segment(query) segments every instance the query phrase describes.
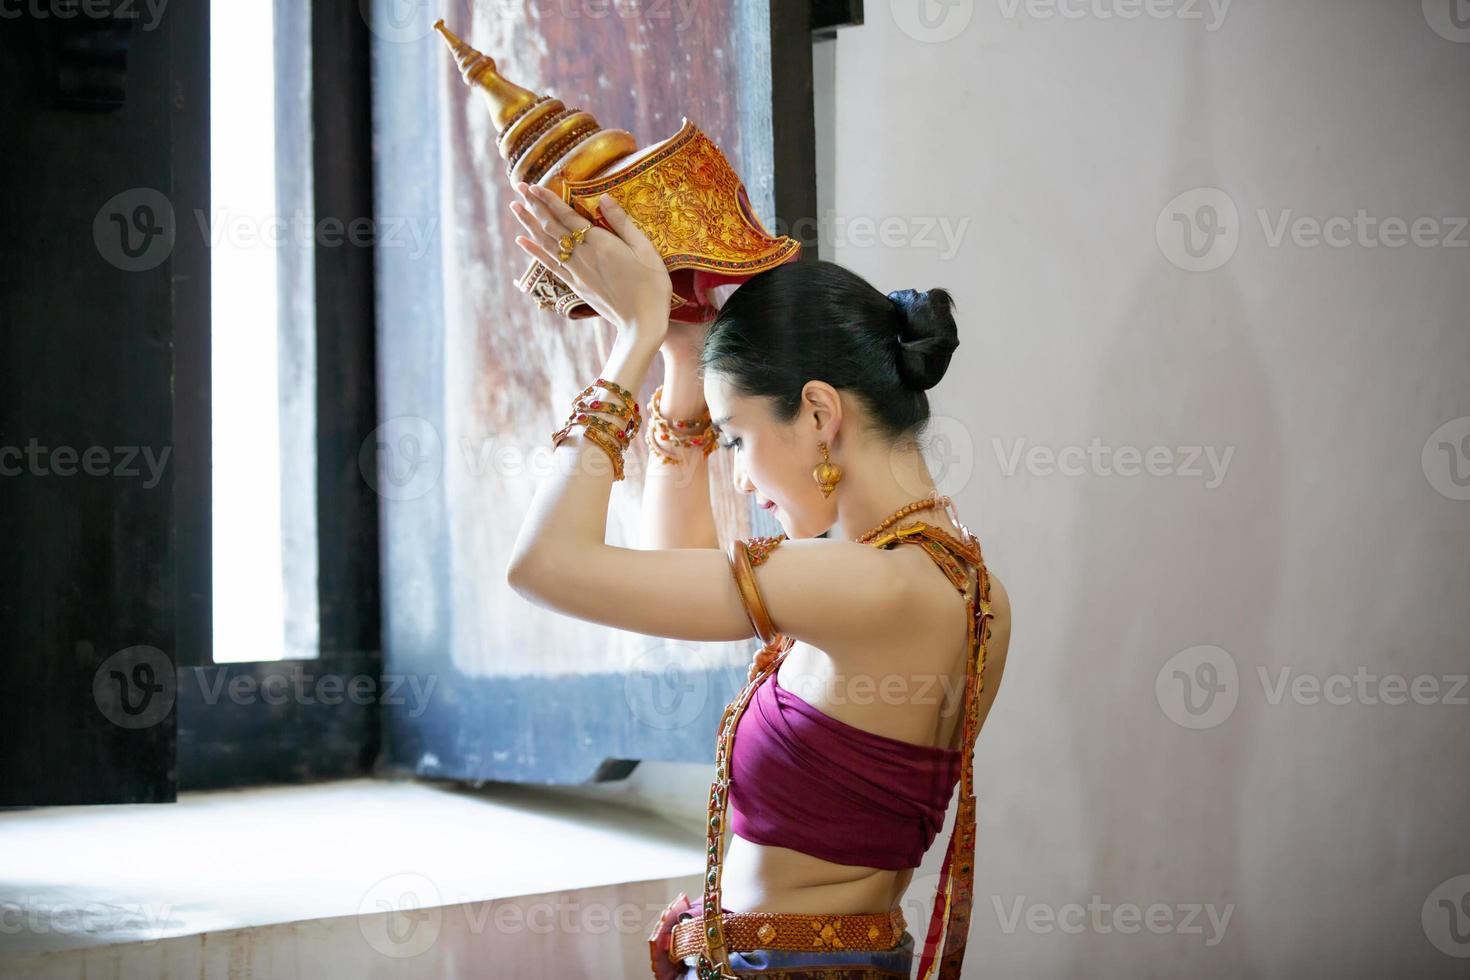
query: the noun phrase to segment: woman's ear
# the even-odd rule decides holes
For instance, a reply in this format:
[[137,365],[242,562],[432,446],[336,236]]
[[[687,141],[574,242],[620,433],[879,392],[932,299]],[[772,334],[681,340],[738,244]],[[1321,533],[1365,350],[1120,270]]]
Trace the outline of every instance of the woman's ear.
[[843,414],[842,398],[837,390],[827,383],[819,381],[810,381],[804,387],[802,393],[803,406],[811,416],[815,430],[829,443],[834,439],[841,425]]

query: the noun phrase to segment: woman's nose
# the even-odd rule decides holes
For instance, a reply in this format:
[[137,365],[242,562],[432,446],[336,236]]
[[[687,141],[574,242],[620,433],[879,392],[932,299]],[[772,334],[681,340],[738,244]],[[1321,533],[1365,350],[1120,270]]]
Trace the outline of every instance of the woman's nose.
[[732,466],[733,481],[735,490],[740,493],[749,494],[754,493],[755,489],[754,485],[748,479],[737,455]]

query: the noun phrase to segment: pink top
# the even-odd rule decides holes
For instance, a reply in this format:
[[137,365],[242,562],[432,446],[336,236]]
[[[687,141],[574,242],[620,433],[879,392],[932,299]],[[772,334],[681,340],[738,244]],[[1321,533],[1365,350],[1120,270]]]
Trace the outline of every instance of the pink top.
[[888,869],[916,868],[942,826],[948,804],[961,772],[960,750],[922,745],[874,733],[832,718],[781,685],[773,670],[752,696],[736,727],[730,767],[729,803],[732,833],[752,842],[789,848],[837,863]]

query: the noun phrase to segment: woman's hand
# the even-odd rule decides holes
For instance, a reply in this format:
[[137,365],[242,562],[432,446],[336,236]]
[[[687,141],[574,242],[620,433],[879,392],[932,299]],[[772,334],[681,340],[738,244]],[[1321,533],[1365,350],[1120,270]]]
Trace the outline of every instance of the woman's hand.
[[[512,201],[511,209],[528,233],[515,239],[519,246],[553,272],[596,311],[620,330],[631,332],[638,340],[657,346],[663,342],[668,330],[672,284],[667,268],[654,245],[614,199],[605,193],[598,201],[599,210],[613,232],[592,224],[547,188],[520,182],[516,187],[524,201]],[[587,233],[565,262],[559,260],[560,240],[579,228]]]
[[672,929],[680,920],[680,915],[691,908],[691,903],[685,893],[681,891],[662,912],[659,920],[649,938],[650,963],[654,976],[659,980],[677,980],[687,972],[681,962],[671,959]]

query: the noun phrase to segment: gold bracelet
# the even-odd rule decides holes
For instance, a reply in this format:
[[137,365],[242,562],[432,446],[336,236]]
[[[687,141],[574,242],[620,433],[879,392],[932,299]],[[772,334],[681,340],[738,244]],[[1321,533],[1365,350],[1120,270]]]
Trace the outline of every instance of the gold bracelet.
[[558,447],[570,434],[576,424],[585,424],[584,434],[607,453],[613,465],[614,481],[624,479],[623,456],[624,444],[616,434],[611,424],[596,416],[589,416],[585,422],[570,422],[552,435],[553,447]]
[[660,384],[655,390],[650,400],[650,425],[645,431],[645,441],[651,452],[665,464],[677,464],[687,458],[676,454],[659,444],[660,439],[674,449],[701,448],[704,456],[708,456],[718,445],[719,428],[712,425],[707,405],[699,416],[688,419],[670,419],[662,413],[660,404],[664,386]]
[[594,429],[604,434],[618,447],[620,452],[625,450],[628,444],[624,435],[625,430],[619,429],[599,416],[577,413],[577,418],[553,435],[553,446],[559,446],[576,425],[584,425],[590,429]]
[[601,430],[593,428],[584,429],[584,434],[606,452],[612,464],[614,482],[622,480],[624,476],[623,456],[620,445],[604,434]]
[[[592,410],[605,411],[631,420],[629,435],[633,434],[641,424],[642,419],[637,401],[626,389],[605,378],[598,378],[595,382],[584,388],[573,400],[573,405],[584,411]],[[598,386],[606,388],[622,401],[623,407],[615,406],[611,401],[589,398]]]
[[[612,464],[615,482],[624,478],[623,454],[641,424],[641,417],[637,401],[627,389],[606,378],[600,377],[593,384],[586,387],[573,401],[573,407],[565,424],[552,435],[553,448],[559,447],[576,425],[585,426],[584,434],[606,452]],[[597,386],[605,387],[623,402],[622,407],[601,399],[588,398]],[[593,412],[606,412],[626,421],[625,427],[619,427]]]

